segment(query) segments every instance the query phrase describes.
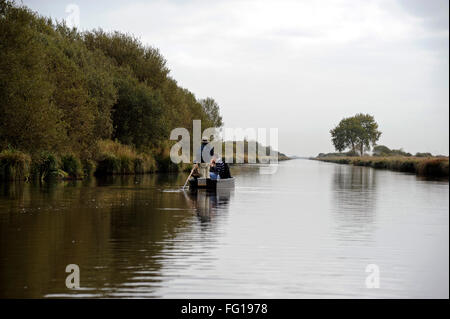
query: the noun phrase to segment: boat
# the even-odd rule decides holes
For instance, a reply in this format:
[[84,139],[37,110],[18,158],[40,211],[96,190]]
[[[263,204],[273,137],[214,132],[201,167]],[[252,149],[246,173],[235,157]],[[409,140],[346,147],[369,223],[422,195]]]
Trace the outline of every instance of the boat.
[[236,178],[232,177],[231,178],[221,179],[199,178],[193,178],[189,179],[189,185],[190,189],[206,189],[210,190],[225,189],[229,189],[234,188],[235,184],[235,179]]

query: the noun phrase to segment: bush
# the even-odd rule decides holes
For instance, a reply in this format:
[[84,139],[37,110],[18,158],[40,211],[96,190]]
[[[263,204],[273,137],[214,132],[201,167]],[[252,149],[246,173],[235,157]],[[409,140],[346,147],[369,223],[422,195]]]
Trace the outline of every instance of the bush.
[[96,169],[96,165],[94,161],[90,160],[83,160],[82,162],[83,172],[85,176],[92,176],[94,173]]
[[374,168],[383,169],[388,168],[388,162],[385,160],[377,160],[373,162],[372,167]]
[[403,172],[408,172],[412,173],[416,172],[416,165],[415,161],[410,160],[406,160],[406,161],[401,162],[399,170]]
[[103,155],[102,158],[97,161],[97,167],[95,173],[95,175],[110,175],[119,174],[121,166],[120,159],[113,155]]
[[439,176],[443,177],[449,175],[449,163],[448,159],[444,159],[440,158],[441,159],[432,159],[421,161],[417,166],[417,171],[419,175],[430,176]]
[[169,148],[165,148],[161,150],[160,149],[158,153],[155,157],[157,169],[158,172],[177,172],[180,170],[181,162],[180,165],[178,164],[173,163],[170,157]]
[[132,174],[136,171],[134,169],[135,167],[134,161],[139,158],[135,157],[122,156],[120,159],[120,173],[123,174]]
[[131,147],[120,143],[116,141],[105,140],[98,143],[97,168],[95,172],[96,175],[130,174],[141,174],[155,172],[156,170],[156,161],[150,154],[139,154]]
[[18,151],[12,150],[5,150],[0,153],[0,180],[8,181],[19,180],[25,180],[29,177],[31,160],[30,156],[24,153]]
[[423,153],[419,152],[415,154],[415,157],[431,157],[434,156],[430,153],[427,152]]
[[78,158],[71,154],[60,157],[62,158],[61,159],[61,169],[67,173],[70,179],[71,178],[79,178],[83,176],[82,166],[80,161]]
[[47,152],[42,152],[37,156],[32,159],[31,170],[31,176],[38,179],[43,180],[47,179],[61,176],[61,172],[59,171],[59,167],[57,157],[53,153]]

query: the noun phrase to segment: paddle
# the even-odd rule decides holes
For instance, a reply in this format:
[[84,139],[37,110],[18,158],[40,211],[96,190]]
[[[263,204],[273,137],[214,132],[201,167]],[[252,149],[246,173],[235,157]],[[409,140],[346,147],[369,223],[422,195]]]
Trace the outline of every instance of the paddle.
[[184,190],[188,181],[192,174],[195,168],[195,165],[194,165],[189,175],[186,180],[185,185],[184,183],[183,190]]

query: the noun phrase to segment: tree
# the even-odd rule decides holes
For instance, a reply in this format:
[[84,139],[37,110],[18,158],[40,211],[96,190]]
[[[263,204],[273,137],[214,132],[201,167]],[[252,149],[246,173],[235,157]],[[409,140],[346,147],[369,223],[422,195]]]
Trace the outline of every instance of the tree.
[[213,98],[208,97],[205,99],[200,100],[200,102],[203,108],[211,123],[213,127],[219,128],[224,125],[223,124],[222,118],[220,115],[219,105],[217,103]]
[[375,121],[372,115],[359,113],[352,117],[344,118],[335,128],[330,131],[332,138],[332,142],[336,149],[341,152],[349,147],[353,153],[354,152],[359,151],[361,156],[364,154],[364,150],[370,150],[371,146],[375,145],[382,133],[378,129],[378,125]]
[[392,152],[387,146],[381,145],[375,145],[373,149],[373,155],[376,156],[390,156]]
[[165,59],[156,48],[144,45],[138,38],[128,34],[98,30],[82,32],[41,16],[27,8],[12,1],[0,0],[0,150],[10,147],[35,155],[49,151],[58,155],[70,153],[84,159],[94,158],[99,139],[116,139],[124,144],[133,145],[141,151],[151,151],[165,147],[171,129],[184,126],[192,132],[192,120],[200,119],[204,128],[222,125],[219,107],[213,99],[198,100],[193,93],[179,85],[170,75]]

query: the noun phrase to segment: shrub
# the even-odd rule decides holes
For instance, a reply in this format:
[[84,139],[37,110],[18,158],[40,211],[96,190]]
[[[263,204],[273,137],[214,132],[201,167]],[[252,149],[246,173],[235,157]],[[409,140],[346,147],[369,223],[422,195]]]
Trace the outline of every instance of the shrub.
[[417,171],[419,175],[434,176],[448,176],[448,173],[449,163],[448,159],[428,159],[430,160],[425,160],[420,162],[417,166]]
[[426,152],[425,153],[417,152],[415,155],[415,157],[431,157],[434,156],[430,153]]
[[32,159],[31,170],[31,176],[38,179],[43,180],[47,179],[61,176],[59,170],[57,157],[53,153],[49,152],[42,152],[37,156]]
[[103,155],[97,162],[97,167],[95,173],[95,175],[108,175],[119,174],[121,165],[120,160],[116,156],[112,155]]
[[180,168],[181,167],[177,164],[173,163],[170,157],[171,156],[165,156],[164,154],[160,154],[155,157],[157,167],[157,171],[160,172],[178,172]]
[[120,173],[123,174],[133,174],[134,172],[134,162],[137,158],[138,157],[134,157],[122,156],[120,159]]
[[67,173],[70,178],[79,178],[83,176],[82,166],[80,161],[78,158],[71,154],[67,155],[65,155],[61,157],[61,169]]
[[10,181],[17,180],[25,180],[29,177],[31,160],[30,156],[26,154],[19,151],[13,150],[5,150],[0,153],[0,180]]
[[416,172],[416,165],[415,161],[411,160],[406,160],[402,162],[401,162],[399,170],[403,172],[408,172],[412,173]]
[[85,176],[89,176],[93,175],[96,169],[96,165],[94,161],[90,160],[83,160],[82,162],[83,172]]
[[388,162],[385,160],[375,160],[374,162],[373,160],[372,167],[374,168],[383,169],[388,168]]

